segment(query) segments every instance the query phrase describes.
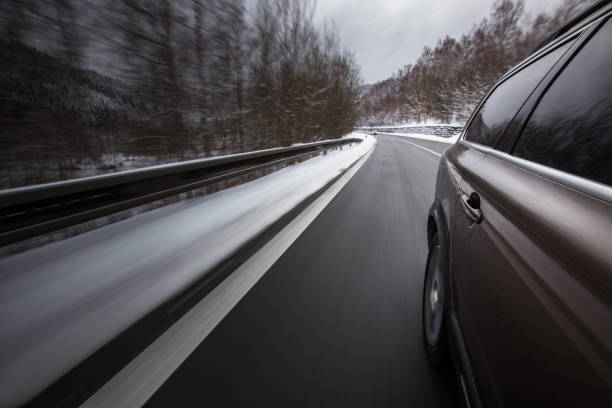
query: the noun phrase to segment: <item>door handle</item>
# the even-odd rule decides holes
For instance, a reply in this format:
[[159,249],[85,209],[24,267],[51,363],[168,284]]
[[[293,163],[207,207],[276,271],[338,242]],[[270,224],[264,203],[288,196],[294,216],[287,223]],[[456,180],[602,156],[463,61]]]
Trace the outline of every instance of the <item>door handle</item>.
[[481,222],[483,217],[482,212],[480,208],[480,197],[476,192],[472,192],[469,197],[467,194],[462,194],[460,198],[461,203],[463,210],[473,222],[477,223]]

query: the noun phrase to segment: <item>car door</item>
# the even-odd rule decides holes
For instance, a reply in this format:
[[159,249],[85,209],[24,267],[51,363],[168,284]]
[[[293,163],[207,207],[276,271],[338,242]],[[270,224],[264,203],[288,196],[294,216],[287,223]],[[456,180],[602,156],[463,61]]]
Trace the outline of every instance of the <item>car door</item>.
[[[576,43],[566,43],[538,59],[503,82],[487,99],[468,127],[456,165],[462,176],[452,224],[451,249],[453,281],[456,293],[457,313],[485,406],[610,406],[612,391],[612,152],[611,52],[609,46],[612,42],[610,22],[600,28],[590,27]],[[530,75],[544,77],[547,71],[555,80],[538,83],[544,94],[526,92],[523,101],[537,98],[533,109],[526,103],[509,123],[495,108],[506,108],[513,96],[519,97],[519,88],[533,85]],[[502,127],[508,132],[526,110],[528,120],[517,141],[509,143],[495,132]],[[494,146],[510,146],[506,151],[495,150]],[[491,103],[503,99],[506,104]],[[565,68],[561,67],[575,54]]]

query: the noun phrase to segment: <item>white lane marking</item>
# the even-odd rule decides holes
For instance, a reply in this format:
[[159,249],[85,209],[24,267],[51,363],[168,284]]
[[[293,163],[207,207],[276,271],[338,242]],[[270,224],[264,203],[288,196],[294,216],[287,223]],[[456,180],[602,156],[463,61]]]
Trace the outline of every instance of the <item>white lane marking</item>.
[[422,149],[431,153],[439,157],[440,157],[442,156],[443,155],[427,148],[412,142],[407,141],[403,140],[398,140],[401,142],[407,143]]
[[212,331],[217,325],[280,257],[332,200],[366,161],[374,150],[375,144],[364,156],[335,183],[312,203],[271,240],[220,284],[115,376],[85,402],[81,407],[141,407]]

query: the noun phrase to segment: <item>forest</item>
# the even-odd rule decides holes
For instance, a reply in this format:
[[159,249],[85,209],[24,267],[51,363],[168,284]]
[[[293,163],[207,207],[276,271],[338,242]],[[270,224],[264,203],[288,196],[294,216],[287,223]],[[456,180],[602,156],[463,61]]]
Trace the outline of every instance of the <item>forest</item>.
[[261,0],[254,2],[239,0],[3,0],[0,4],[0,138],[0,187],[4,188],[119,170],[125,168],[341,137],[353,130],[357,120],[360,84],[359,69],[351,53],[343,49],[334,30],[327,26],[317,27],[313,21],[315,2],[307,0]]
[[419,122],[434,122],[463,124],[486,93],[505,72],[525,58],[573,16],[588,6],[593,1],[565,0],[551,14],[543,13],[531,17],[526,11],[523,0],[498,0],[493,5],[489,17],[474,25],[472,29],[457,39],[447,36],[439,40],[435,47],[425,47],[419,59],[413,64],[406,65],[388,79],[361,88],[359,126],[375,126]]

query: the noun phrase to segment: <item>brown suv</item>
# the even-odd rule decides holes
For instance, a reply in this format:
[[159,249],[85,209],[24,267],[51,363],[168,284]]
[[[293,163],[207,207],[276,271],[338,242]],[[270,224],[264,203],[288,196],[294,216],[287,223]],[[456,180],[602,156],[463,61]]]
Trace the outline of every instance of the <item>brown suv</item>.
[[423,301],[423,335],[427,357],[432,365],[439,366],[452,357],[467,406],[612,407],[612,19],[612,4],[605,2],[599,4],[507,74],[493,88],[471,117],[460,140],[445,152],[439,164],[435,199],[428,216],[429,253],[426,266]]

